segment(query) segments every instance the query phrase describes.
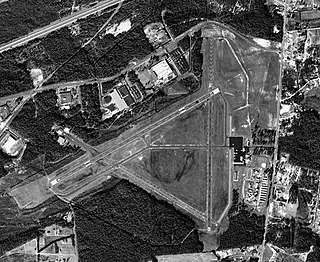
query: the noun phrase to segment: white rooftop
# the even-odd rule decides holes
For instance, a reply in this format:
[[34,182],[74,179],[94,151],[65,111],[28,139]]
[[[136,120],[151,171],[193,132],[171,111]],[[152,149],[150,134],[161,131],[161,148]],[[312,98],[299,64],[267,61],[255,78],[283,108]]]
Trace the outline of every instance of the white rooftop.
[[291,106],[292,105],[282,104],[281,103],[280,115],[282,115],[282,114],[290,112]]
[[116,110],[111,110],[113,111],[107,110],[105,115],[104,113],[104,118],[109,118],[118,113],[119,112],[123,111],[123,110],[131,108],[127,105],[127,104],[124,99],[120,97],[120,95],[116,89],[114,89],[107,95],[111,97],[111,101],[106,105],[106,107],[109,105],[113,104],[116,108]]
[[157,82],[161,82],[165,83],[174,78],[175,76],[174,72],[171,69],[169,65],[166,61],[167,60],[162,60],[162,61],[158,63],[151,68],[153,72],[157,75]]
[[126,103],[124,99],[122,99],[117,91],[118,90],[114,90],[108,94],[111,96],[112,100],[112,102],[114,102],[116,106],[119,110],[120,111],[125,110],[123,109],[128,109],[129,107]]
[[19,140],[14,139],[10,134],[8,134],[5,139],[6,139],[5,143],[2,145],[2,149],[8,154],[14,156],[18,153],[17,149],[19,144]]

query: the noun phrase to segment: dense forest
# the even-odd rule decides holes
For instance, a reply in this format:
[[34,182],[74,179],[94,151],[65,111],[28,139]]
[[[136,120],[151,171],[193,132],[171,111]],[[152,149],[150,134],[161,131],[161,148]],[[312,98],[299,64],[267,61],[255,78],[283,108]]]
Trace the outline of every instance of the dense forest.
[[[129,62],[135,60],[143,58],[154,50],[145,37],[143,30],[144,26],[152,22],[162,21],[161,10],[167,10],[164,14],[164,21],[176,36],[205,19],[213,19],[234,27],[243,33],[272,40],[281,41],[281,33],[273,34],[274,25],[282,26],[281,16],[270,12],[268,6],[262,1],[251,1],[250,8],[246,6],[241,12],[232,13],[227,6],[234,6],[238,1],[231,0],[226,3],[226,7],[218,10],[213,6],[209,5],[205,0],[198,1],[194,0],[183,1],[177,0],[165,0],[161,1],[147,0],[126,1],[112,20],[113,24],[129,18],[132,25],[128,32],[124,32],[116,36],[109,34],[100,33],[97,38],[85,47],[81,47],[104,23],[110,16],[112,12],[111,8],[105,10],[99,15],[93,15],[79,21],[79,33],[67,27],[51,33],[41,40],[34,40],[23,46],[3,53],[3,59],[10,61],[3,64],[0,73],[6,81],[1,83],[2,96],[32,88],[29,76],[29,68],[41,68],[45,77],[55,72],[53,76],[46,84],[52,83],[85,79],[106,77],[114,75],[125,69]],[[202,62],[199,57],[199,61],[195,61],[193,68],[198,71],[199,67],[197,62]],[[201,47],[201,43],[196,43],[195,48]]]
[[52,129],[53,125],[63,119],[56,104],[57,100],[56,94],[54,90],[49,90],[36,95],[33,100],[29,100],[11,123],[10,127],[17,131],[26,141],[27,146],[22,159],[22,164],[32,168],[41,173],[48,168],[66,156],[76,154],[80,149],[70,146],[63,147],[57,142],[58,136]]
[[289,136],[280,137],[279,142],[280,151],[285,152],[290,154],[290,162],[296,165],[301,166],[307,167],[313,169],[320,169],[320,139],[319,135],[320,129],[320,116],[316,111],[312,110],[301,111],[299,119],[295,119],[292,125],[293,135]]
[[79,6],[84,6],[93,2],[97,2],[101,0],[63,0],[59,1],[45,0],[26,0],[22,1],[16,0],[12,0],[8,1],[0,1],[0,44],[8,42],[11,40],[27,34],[36,29],[47,25],[54,21],[71,14],[72,10],[72,5]]
[[233,203],[231,207],[228,212],[229,225],[227,229],[220,237],[220,241],[219,250],[234,248],[240,248],[249,246],[254,245],[259,245],[262,243],[265,229],[264,230],[265,222],[265,215],[259,216],[252,212],[250,210],[248,206],[238,200],[239,196],[238,191],[234,190],[233,193]]
[[1,78],[0,85],[0,97],[10,95],[16,93],[22,92],[33,88],[32,81],[29,73],[27,69],[20,66],[16,61],[11,58],[8,58],[0,54],[0,80]]
[[128,182],[123,180],[114,187],[97,193],[84,200],[73,203],[73,207],[76,213],[77,235],[78,240],[79,260],[88,262],[93,261],[122,261],[130,262],[145,261],[153,256],[164,254],[169,254],[201,252],[203,248],[195,228],[195,224],[191,219],[177,211],[173,206],[164,201],[158,200],[154,197],[138,187]]
[[[295,252],[308,252],[311,246],[319,246],[320,242],[320,237],[314,232],[312,230],[307,223],[299,219],[293,219],[285,218],[280,221],[271,221],[268,227],[267,237],[267,241],[281,248],[289,248]],[[275,222],[277,223],[271,223]]]

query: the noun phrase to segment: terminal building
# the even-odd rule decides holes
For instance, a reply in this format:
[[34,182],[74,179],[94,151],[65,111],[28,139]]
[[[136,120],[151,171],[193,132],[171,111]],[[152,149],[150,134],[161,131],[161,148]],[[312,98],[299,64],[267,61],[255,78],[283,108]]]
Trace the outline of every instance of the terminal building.
[[230,137],[229,140],[229,146],[234,149],[234,165],[245,165],[245,161],[246,155],[249,149],[247,148],[249,147],[244,146],[243,139],[243,137]]
[[137,70],[136,72],[139,79],[142,84],[146,89],[158,87],[161,87],[168,83],[175,78],[176,78],[176,74],[175,73],[170,66],[166,59],[162,59],[157,63],[150,67],[146,67],[140,70]]

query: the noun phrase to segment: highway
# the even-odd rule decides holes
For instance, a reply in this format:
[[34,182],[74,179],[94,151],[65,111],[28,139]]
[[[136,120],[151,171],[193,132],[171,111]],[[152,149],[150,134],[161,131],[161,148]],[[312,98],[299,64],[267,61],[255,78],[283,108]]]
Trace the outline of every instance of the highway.
[[84,8],[81,10],[71,15],[54,22],[46,26],[36,30],[27,35],[4,44],[0,46],[0,53],[12,48],[20,46],[30,41],[44,36],[54,31],[71,24],[81,18],[84,18],[97,12],[112,6],[120,3],[125,0],[106,0],[97,4],[93,7],[88,8]]

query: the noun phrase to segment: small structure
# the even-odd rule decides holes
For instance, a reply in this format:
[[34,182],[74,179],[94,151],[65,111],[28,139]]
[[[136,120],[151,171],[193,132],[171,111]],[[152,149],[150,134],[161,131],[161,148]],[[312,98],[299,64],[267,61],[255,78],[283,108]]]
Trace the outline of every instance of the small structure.
[[175,67],[177,71],[179,74],[183,74],[187,72],[189,70],[189,66],[188,62],[185,57],[181,49],[179,48],[177,48],[170,52],[170,57],[172,61],[172,63]]
[[0,108],[0,122],[4,121],[10,114],[10,112],[9,108],[7,104],[3,104],[5,105],[1,105]]
[[149,89],[153,87],[155,82],[156,82],[156,77],[153,73],[152,75],[152,71],[146,68],[142,69],[144,70],[137,70],[136,73],[138,77],[139,80],[146,89]]
[[135,85],[130,86],[128,90],[129,90],[130,93],[136,104],[137,103],[138,103],[142,101],[144,97],[144,96],[139,88],[137,84],[133,84]]
[[145,33],[148,40],[153,46],[157,48],[160,45],[165,43],[169,41],[169,38],[162,23],[154,23],[147,25],[144,29],[144,33]]
[[17,156],[23,149],[25,144],[24,143],[23,139],[22,139],[11,131],[6,131],[1,137],[0,142],[0,146],[3,152],[9,155],[10,156]]
[[60,108],[61,109],[69,109],[74,105],[78,103],[79,97],[77,90],[77,87],[61,87],[63,88],[58,88],[57,92],[58,100],[59,101],[57,101]]
[[127,85],[121,85],[121,86],[117,88],[118,92],[129,107],[133,105],[135,102],[131,94],[131,91],[129,94],[129,91],[127,87],[125,86]]
[[307,38],[305,42],[305,45],[308,47],[314,45],[319,45],[320,43],[320,29],[309,29],[311,30],[307,30]]
[[60,136],[58,138],[58,142],[61,146],[65,146],[67,143],[67,141],[64,137]]

